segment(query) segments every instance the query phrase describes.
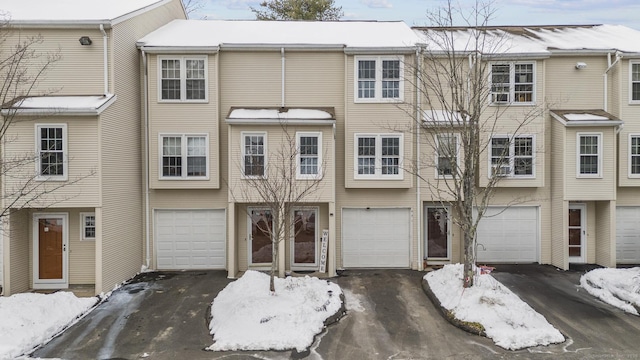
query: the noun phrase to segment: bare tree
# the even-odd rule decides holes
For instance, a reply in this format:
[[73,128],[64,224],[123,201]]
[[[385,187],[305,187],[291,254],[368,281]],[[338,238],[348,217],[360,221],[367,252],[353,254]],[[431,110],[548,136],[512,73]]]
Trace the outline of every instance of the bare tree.
[[[464,287],[473,286],[477,227],[484,215],[499,182],[507,176],[532,173],[534,145],[531,137],[519,137],[526,131],[538,131],[529,126],[544,113],[540,106],[510,107],[512,101],[532,104],[534,75],[528,68],[516,69],[523,76],[521,84],[515,90],[508,79],[513,70],[508,63],[494,63],[490,56],[507,52],[511,46],[511,38],[507,32],[488,26],[494,12],[491,2],[476,0],[471,8],[456,7],[452,0],[448,0],[445,6],[427,14],[432,26],[419,29],[424,33],[425,44],[419,66],[415,68],[415,88],[423,102],[420,113],[416,115],[418,138],[423,154],[435,154],[435,156],[422,156],[409,171],[416,174],[440,203],[451,207],[453,214],[446,214],[460,228],[463,238]],[[488,157],[486,174],[481,172],[484,156]],[[509,134],[498,138],[491,136],[496,133]],[[465,26],[454,26],[461,21]]]
[[[243,178],[231,193],[237,202],[256,204],[265,210],[254,215],[245,209],[252,226],[260,236],[262,242],[254,239],[257,245],[271,255],[270,282],[270,291],[275,293],[274,277],[285,269],[279,269],[279,247],[286,239],[294,237],[305,227],[301,226],[308,220],[304,218],[305,205],[317,201],[316,194],[320,191],[324,165],[318,161],[323,157],[319,154],[321,137],[309,137],[298,143],[293,127],[281,122],[281,135],[280,146],[264,154],[261,149],[265,149],[264,138],[251,138],[249,143],[245,143],[245,155],[239,167]],[[305,174],[302,180],[298,174]],[[292,217],[295,211],[299,216]],[[269,159],[265,164],[265,156]]]
[[191,18],[194,14],[203,9],[205,5],[204,0],[182,0],[183,6],[185,10],[187,17]]
[[255,14],[258,20],[307,20],[316,21],[339,20],[344,14],[341,6],[336,6],[334,0],[270,0],[260,3],[260,8],[255,8],[251,7],[251,11]]

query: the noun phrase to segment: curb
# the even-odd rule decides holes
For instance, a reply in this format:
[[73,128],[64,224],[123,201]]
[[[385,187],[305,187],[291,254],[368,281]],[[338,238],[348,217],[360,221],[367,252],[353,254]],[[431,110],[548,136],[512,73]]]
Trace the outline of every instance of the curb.
[[459,320],[448,310],[443,307],[439,299],[435,295],[429,286],[428,281],[423,278],[421,281],[423,291],[436,307],[444,318],[453,325],[461,329],[470,333],[486,337],[486,333],[484,329],[479,329],[476,327],[471,325],[470,323]]

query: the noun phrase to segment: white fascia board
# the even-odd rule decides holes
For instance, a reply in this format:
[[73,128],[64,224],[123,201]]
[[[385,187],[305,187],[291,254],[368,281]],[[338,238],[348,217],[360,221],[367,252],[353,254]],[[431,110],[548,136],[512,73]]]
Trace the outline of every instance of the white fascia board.
[[236,125],[301,125],[321,125],[331,126],[335,124],[336,120],[332,119],[275,119],[271,118],[267,119],[240,119],[228,118],[224,120],[227,124]]
[[407,54],[415,54],[417,46],[413,46],[409,47],[344,47],[344,53],[348,55],[374,54],[379,55],[384,55]]
[[152,54],[171,54],[175,53],[186,54],[214,54],[220,52],[220,46],[202,47],[191,47],[169,46],[147,46],[143,43],[136,43],[137,47],[141,50],[147,53]]
[[29,28],[52,28],[75,29],[97,29],[101,24],[104,29],[111,29],[112,23],[108,20],[75,20],[71,21],[63,20],[52,20],[42,21],[27,20],[23,21],[10,21],[8,26],[12,27],[28,29]]
[[223,50],[255,51],[281,51],[281,49],[292,49],[298,51],[330,51],[343,50],[346,45],[340,44],[240,44],[224,43],[219,46]]
[[2,109],[0,113],[4,116],[13,114],[17,116],[27,116],[31,115],[42,116],[98,116],[118,99],[116,95],[111,95],[110,97],[97,107],[75,108],[30,108],[22,109],[18,108],[6,109]]
[[113,26],[114,25],[125,21],[135,17],[139,15],[169,3],[174,0],[162,0],[155,3],[123,15],[113,19],[111,22]]
[[522,59],[531,60],[538,60],[547,59],[551,57],[551,52],[543,52],[541,53],[512,53],[490,54],[483,54],[482,57],[489,60],[518,60]]

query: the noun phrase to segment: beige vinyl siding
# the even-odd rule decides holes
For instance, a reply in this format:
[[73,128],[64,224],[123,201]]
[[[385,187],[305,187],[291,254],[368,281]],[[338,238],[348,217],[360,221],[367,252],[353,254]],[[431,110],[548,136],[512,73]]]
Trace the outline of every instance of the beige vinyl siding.
[[32,269],[30,227],[31,224],[29,211],[23,210],[17,211],[15,210],[10,213],[8,238],[9,247],[5,249],[9,254],[9,259],[8,274],[6,274],[8,281],[5,285],[5,295],[28,291],[31,287],[31,283]]
[[95,284],[95,240],[82,240],[82,232],[81,213],[92,213],[96,210],[93,208],[87,208],[83,209],[71,209],[69,212],[69,227],[68,231],[69,237],[69,285],[80,284]]
[[[616,196],[615,192],[616,188],[616,165],[615,160],[616,146],[615,127],[590,127],[577,130],[573,128],[566,129],[566,147],[565,156],[566,160],[565,195],[564,199],[577,201],[586,200],[614,200]],[[577,133],[584,134],[602,134],[601,141],[601,151],[602,161],[601,178],[590,178],[578,177],[576,165],[577,163]]]
[[[30,46],[38,57],[27,65],[32,75],[41,70],[48,61],[48,57],[56,59],[39,78],[35,89],[29,95],[78,95],[82,94],[91,95],[103,94],[104,85],[103,70],[103,37],[96,24],[95,29],[66,29],[58,28],[22,29],[10,29],[8,43],[3,44],[3,48],[8,49],[11,44],[28,42],[35,37],[41,36],[42,42]],[[93,45],[84,46],[79,43],[80,36],[90,36]]]
[[616,219],[615,215],[616,211],[616,201],[599,201],[595,203],[596,221],[596,242],[594,247],[594,251],[593,261],[591,257],[588,259],[590,263],[594,262],[600,265],[608,267],[615,267],[616,263],[615,259],[616,253],[616,238],[615,233]]
[[568,202],[564,201],[565,195],[565,174],[569,173],[575,173],[575,170],[567,168],[566,161],[567,157],[566,152],[570,149],[565,140],[567,133],[566,128],[556,120],[550,118],[551,124],[551,152],[558,155],[551,157],[551,172],[550,176],[551,196],[551,235],[550,239],[551,245],[551,264],[563,269],[568,269],[568,231],[566,230],[568,225]]
[[110,73],[114,75],[114,91],[118,97],[117,101],[103,113],[100,124],[101,145],[102,201],[102,239],[100,244],[101,258],[96,260],[99,265],[96,275],[96,292],[107,291],[117,284],[135,275],[140,269],[143,262],[144,226],[142,188],[142,146],[140,141],[142,130],[140,71],[140,54],[133,44],[148,33],[176,18],[183,18],[184,14],[179,0],[175,0],[170,3],[118,24],[112,29],[113,45],[110,61]]
[[344,56],[342,52],[289,52],[285,50],[285,106],[292,107],[334,107],[336,111],[336,117],[342,120],[344,111]]
[[[583,56],[577,57],[557,57],[547,61],[545,66],[546,72],[545,80],[546,88],[546,97],[550,109],[598,109],[603,108],[604,103],[603,75],[607,67],[606,55],[590,57]],[[587,63],[587,68],[578,70],[574,67],[578,61]]]
[[[624,122],[624,126],[620,132],[618,137],[619,145],[618,154],[619,152],[619,192],[624,187],[636,187],[640,186],[640,178],[629,178],[629,168],[628,164],[629,158],[629,134],[640,134],[640,104],[629,104],[630,96],[629,82],[630,72],[630,61],[622,59],[621,64],[615,69],[619,68],[620,90],[619,104],[620,110],[619,116]],[[636,201],[640,201],[640,195],[633,195]],[[618,200],[627,200],[618,196]]]
[[597,214],[596,209],[596,202],[592,201],[586,203],[586,220],[587,224],[586,233],[586,253],[584,253],[584,259],[586,263],[595,263],[596,243],[600,242],[601,240],[598,235],[600,234],[600,229],[598,224],[601,220],[597,216],[603,214]]
[[[66,125],[67,139],[66,148],[68,176],[66,181],[47,180],[36,182],[43,185],[42,189],[35,190],[34,196],[28,195],[17,202],[16,206],[21,206],[25,201],[32,200],[37,195],[37,199],[28,205],[32,207],[77,207],[96,206],[99,201],[99,174],[97,166],[98,160],[98,134],[97,125],[98,121],[96,117],[71,117],[57,116],[44,119],[15,121],[7,132],[6,139],[13,139],[4,144],[5,155],[11,158],[28,158],[32,159],[36,152],[36,142],[37,138],[36,125]],[[11,192],[24,186],[26,181],[31,178],[36,170],[36,165],[34,161],[29,161],[12,171],[13,175],[5,179],[6,191]],[[56,189],[49,194],[44,194],[45,189]],[[24,120],[19,117],[15,120]]]
[[281,106],[281,56],[280,51],[267,51],[263,52],[221,52],[219,63],[221,116],[227,117],[229,108],[233,106],[240,107],[258,107]]
[[[208,68],[207,80],[208,101],[203,103],[199,102],[159,102],[159,82],[158,55],[148,56],[149,78],[149,88],[150,146],[150,188],[155,189],[178,189],[183,188],[220,189],[220,151],[218,95],[218,85],[216,81],[217,67],[217,55],[209,55],[207,61]],[[183,134],[198,135],[207,135],[209,148],[208,163],[208,180],[194,179],[175,180],[167,179],[160,179],[161,163],[160,155],[162,150],[158,137],[162,135],[179,135]],[[189,54],[188,56],[201,57],[202,55]],[[167,58],[173,58],[170,54]]]

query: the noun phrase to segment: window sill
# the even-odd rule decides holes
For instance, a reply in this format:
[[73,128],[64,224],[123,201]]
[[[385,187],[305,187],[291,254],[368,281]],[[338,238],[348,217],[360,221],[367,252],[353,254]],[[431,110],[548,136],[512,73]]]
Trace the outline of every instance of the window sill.
[[206,177],[161,177],[157,179],[160,181],[206,181],[210,180],[208,176]]
[[519,107],[526,106],[536,106],[536,102],[490,102],[490,106],[500,107],[505,106],[515,106]]
[[189,100],[165,99],[158,99],[158,103],[165,104],[172,104],[187,103],[191,104],[195,103],[199,103],[203,104],[209,102],[208,99],[198,100]]
[[403,98],[355,98],[353,103],[360,104],[395,104],[402,103],[404,102]]
[[68,181],[68,177],[64,176],[63,177],[49,176],[38,176],[34,179],[37,181],[46,182],[63,182]]

